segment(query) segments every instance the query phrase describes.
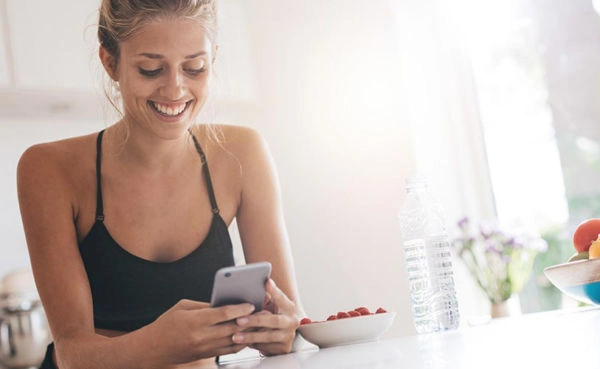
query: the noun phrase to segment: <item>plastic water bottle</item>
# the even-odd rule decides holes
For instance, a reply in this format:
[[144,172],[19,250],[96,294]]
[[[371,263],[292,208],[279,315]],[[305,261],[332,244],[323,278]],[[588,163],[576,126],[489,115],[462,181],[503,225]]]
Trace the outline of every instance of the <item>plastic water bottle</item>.
[[439,202],[435,201],[429,192],[426,179],[418,176],[413,176],[408,178],[406,183],[407,195],[399,215],[404,244],[406,267],[408,278],[411,306],[415,327],[418,333],[427,333],[458,328],[460,317],[455,288],[450,243],[448,238],[443,210]]

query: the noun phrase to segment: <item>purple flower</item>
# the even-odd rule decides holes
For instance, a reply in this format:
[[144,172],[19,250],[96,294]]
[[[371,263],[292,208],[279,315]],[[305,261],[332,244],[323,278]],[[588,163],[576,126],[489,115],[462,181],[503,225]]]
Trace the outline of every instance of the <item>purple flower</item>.
[[485,248],[486,252],[489,252],[502,253],[502,249],[497,247],[497,243],[494,241],[489,239],[485,241]]
[[535,233],[530,233],[523,229],[513,229],[505,231],[499,228],[496,222],[479,222],[479,231],[472,234],[469,230],[469,221],[468,217],[462,217],[457,224],[462,232],[462,237],[456,240],[460,247],[460,257],[491,301],[505,301],[511,294],[520,292],[527,278],[531,272],[532,262],[537,253],[546,251],[548,246],[545,240]]
[[460,229],[465,232],[467,231],[469,223],[469,218],[466,216],[459,220],[457,224]]
[[485,222],[481,222],[479,227],[480,233],[484,240],[490,239],[490,238],[499,233],[495,227],[490,223]]
[[512,249],[519,249],[523,248],[523,242],[522,238],[516,237],[513,236],[508,239],[505,244],[506,247]]

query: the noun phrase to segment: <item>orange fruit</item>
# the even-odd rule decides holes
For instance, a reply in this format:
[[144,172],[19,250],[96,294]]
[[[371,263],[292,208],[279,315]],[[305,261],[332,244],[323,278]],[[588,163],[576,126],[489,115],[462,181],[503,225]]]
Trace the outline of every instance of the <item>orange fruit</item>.
[[589,249],[589,259],[593,259],[600,258],[600,240],[597,240],[593,242]]

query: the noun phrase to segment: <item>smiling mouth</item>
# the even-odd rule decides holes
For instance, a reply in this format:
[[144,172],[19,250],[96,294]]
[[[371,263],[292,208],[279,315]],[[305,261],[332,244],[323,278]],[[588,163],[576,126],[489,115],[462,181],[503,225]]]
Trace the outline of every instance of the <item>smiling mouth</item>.
[[177,117],[183,114],[191,104],[192,100],[188,101],[184,103],[174,104],[163,104],[159,103],[149,100],[148,105],[155,111],[159,114],[166,117]]

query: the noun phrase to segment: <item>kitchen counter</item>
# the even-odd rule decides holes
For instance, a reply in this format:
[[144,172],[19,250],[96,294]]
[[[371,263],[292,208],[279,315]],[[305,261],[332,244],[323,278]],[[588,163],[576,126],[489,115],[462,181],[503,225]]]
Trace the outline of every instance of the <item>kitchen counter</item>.
[[405,369],[504,369],[534,368],[600,369],[600,307],[588,307],[574,310],[560,310],[485,321],[476,326],[468,326],[452,331],[385,339],[379,341],[321,349],[314,349],[290,354],[258,359],[253,353],[238,356],[241,360],[194,369]]
[[596,369],[600,368],[600,307],[567,310],[530,314],[514,317],[491,320],[480,325],[461,328],[457,330],[433,334],[409,336],[382,340],[374,342],[307,351],[260,359],[247,360],[220,365],[222,369],[245,369],[249,368],[270,369],[393,369],[405,368],[410,369],[555,368]]

